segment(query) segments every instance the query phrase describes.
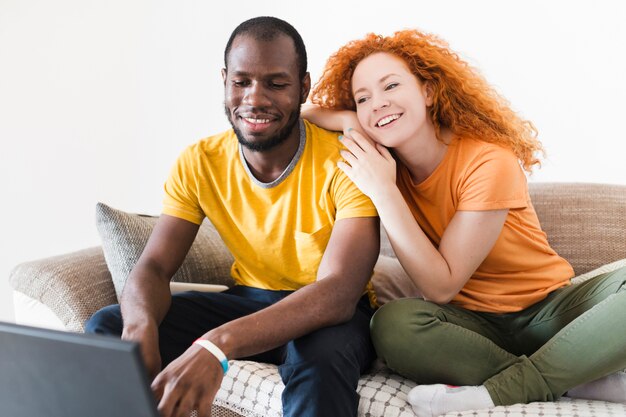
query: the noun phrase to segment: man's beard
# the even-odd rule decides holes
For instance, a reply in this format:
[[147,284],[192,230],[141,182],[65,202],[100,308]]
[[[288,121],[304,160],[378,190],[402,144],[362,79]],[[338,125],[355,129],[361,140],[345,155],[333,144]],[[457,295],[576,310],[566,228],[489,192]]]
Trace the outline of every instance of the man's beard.
[[285,142],[299,122],[300,114],[300,106],[293,112],[291,114],[285,127],[278,131],[275,135],[260,142],[248,141],[244,136],[240,130],[235,127],[229,110],[225,105],[225,113],[238,139],[238,142],[244,147],[254,152],[264,152],[272,149]]

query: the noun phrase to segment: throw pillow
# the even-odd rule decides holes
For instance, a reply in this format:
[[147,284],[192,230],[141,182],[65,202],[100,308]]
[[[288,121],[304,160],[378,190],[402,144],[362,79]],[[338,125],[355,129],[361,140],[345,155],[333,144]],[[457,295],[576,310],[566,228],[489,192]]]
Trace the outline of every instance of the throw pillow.
[[[96,207],[96,223],[101,239],[106,263],[111,274],[116,293],[119,300],[128,276],[142,253],[158,217],[132,214],[112,208],[102,203],[98,203]],[[201,226],[194,242],[184,262],[174,276],[172,281],[217,284],[232,286],[234,282],[230,276],[230,268],[233,262],[232,256],[224,244],[221,238],[211,223],[206,219]]]
[[397,258],[383,255],[381,254],[374,268],[374,272],[371,281],[375,291],[378,305],[381,306],[394,299],[410,297],[420,297],[420,293],[406,273]]

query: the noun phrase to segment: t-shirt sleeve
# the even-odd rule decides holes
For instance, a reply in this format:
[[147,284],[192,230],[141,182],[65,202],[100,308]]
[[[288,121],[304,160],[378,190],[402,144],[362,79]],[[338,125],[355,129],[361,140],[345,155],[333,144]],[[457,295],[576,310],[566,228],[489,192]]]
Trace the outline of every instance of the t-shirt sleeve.
[[506,149],[494,145],[486,147],[470,164],[459,186],[459,202],[457,210],[474,210],[478,211],[487,210],[510,209],[524,208],[528,205],[527,188],[527,181],[524,173],[515,155]]
[[359,190],[359,189],[347,176],[342,170],[338,169],[333,181],[332,190],[336,207],[336,220],[355,217],[374,217],[378,215],[375,207],[371,200]]
[[200,206],[197,193],[198,185],[197,169],[195,169],[195,162],[198,158],[194,158],[191,146],[185,150],[180,156],[171,170],[168,178],[164,186],[165,196],[163,202],[163,208],[162,213],[168,215],[186,220],[196,224],[200,225],[204,219],[205,215]]

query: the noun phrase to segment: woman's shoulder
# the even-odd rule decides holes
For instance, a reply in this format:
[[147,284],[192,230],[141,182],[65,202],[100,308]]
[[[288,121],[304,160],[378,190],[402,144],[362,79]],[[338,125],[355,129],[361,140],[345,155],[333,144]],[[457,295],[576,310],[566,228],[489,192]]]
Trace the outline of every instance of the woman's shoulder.
[[467,137],[458,138],[450,144],[453,151],[456,155],[453,162],[455,166],[454,170],[459,180],[464,184],[512,182],[521,186],[525,184],[525,176],[518,159],[511,149],[495,143],[491,143],[477,138]]
[[503,159],[509,161],[517,161],[517,158],[514,153],[513,150],[500,144],[490,142],[479,138],[468,136],[455,136],[450,144],[451,148],[455,149],[458,154],[468,161]]

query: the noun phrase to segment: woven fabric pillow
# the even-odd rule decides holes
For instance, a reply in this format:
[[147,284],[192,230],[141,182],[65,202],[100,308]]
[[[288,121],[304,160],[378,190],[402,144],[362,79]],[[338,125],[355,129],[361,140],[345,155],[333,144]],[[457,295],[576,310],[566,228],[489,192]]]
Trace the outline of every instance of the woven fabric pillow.
[[378,304],[381,306],[390,301],[395,299],[409,297],[419,297],[420,293],[399,262],[396,257],[386,256],[381,254],[374,268],[374,272],[372,278],[372,283],[377,299]]
[[[141,255],[158,217],[132,214],[112,208],[102,203],[98,203],[96,207],[96,223],[102,242],[102,246],[106,262],[112,278],[118,300],[121,294],[129,274]],[[232,286],[233,282],[230,276],[230,268],[233,262],[232,256],[225,246],[220,236],[209,221],[205,220],[201,227],[191,248],[184,262],[172,279],[181,282],[194,282]]]

